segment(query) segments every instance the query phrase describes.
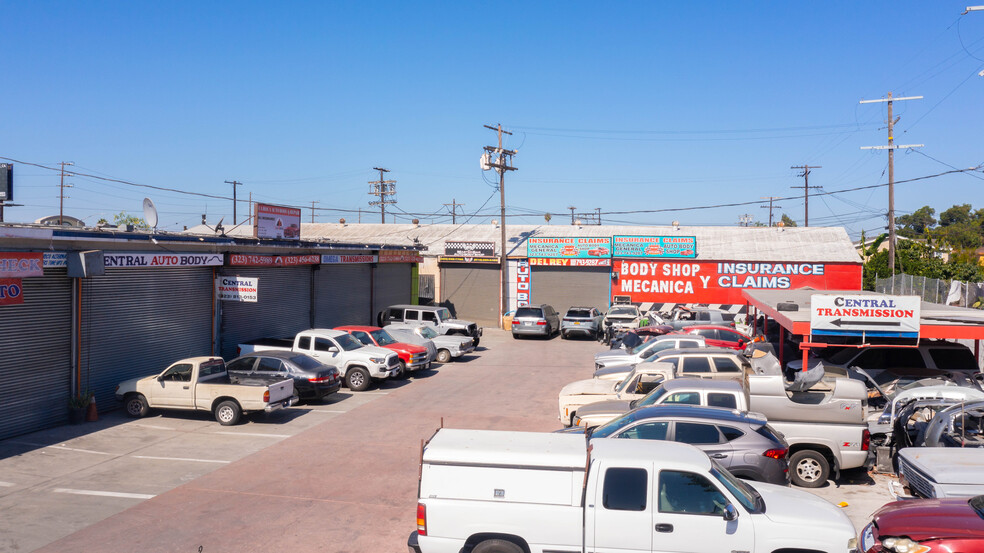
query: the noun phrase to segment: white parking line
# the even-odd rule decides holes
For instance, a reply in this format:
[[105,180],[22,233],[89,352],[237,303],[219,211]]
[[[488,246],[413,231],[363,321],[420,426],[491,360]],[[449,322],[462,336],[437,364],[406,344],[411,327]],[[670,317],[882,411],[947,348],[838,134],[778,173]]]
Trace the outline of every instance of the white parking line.
[[346,413],[349,411],[335,410],[312,410],[309,412],[322,413],[334,413],[338,414],[342,413]]
[[144,428],[162,430],[176,430],[171,427],[151,425],[136,423],[132,423],[132,425],[137,427]]
[[239,436],[267,437],[274,438],[288,438],[292,435],[276,434],[257,433],[235,432],[223,432],[214,432],[214,434],[224,435]]
[[16,484],[8,482],[0,482],[0,487],[12,487],[16,485]]
[[49,448],[68,451],[88,453],[102,455],[113,456],[117,456],[117,454],[105,452],[75,448],[70,447],[62,445],[54,445]]
[[135,455],[131,458],[141,459],[160,460],[194,462],[213,463],[226,464],[232,461],[220,460],[199,459],[193,458],[176,458],[170,457],[148,456]]
[[150,499],[156,496],[155,495],[147,494],[138,494],[132,493],[114,492],[87,490],[68,489],[62,488],[57,488],[52,491],[55,493],[62,493],[78,495],[85,495],[109,497],[113,497],[133,499]]

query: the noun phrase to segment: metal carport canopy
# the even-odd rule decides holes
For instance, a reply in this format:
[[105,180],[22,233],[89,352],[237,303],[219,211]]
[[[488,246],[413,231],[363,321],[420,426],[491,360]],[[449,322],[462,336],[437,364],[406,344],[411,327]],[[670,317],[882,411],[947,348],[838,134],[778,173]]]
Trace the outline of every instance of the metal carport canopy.
[[[811,314],[811,296],[815,294],[832,295],[869,295],[877,297],[891,297],[885,294],[860,290],[830,290],[798,289],[796,290],[744,290],[742,294],[749,304],[778,323],[793,334],[807,336],[811,334],[810,322]],[[923,301],[920,306],[920,338],[957,340],[958,339],[979,340],[984,339],[984,311],[975,309],[942,305]],[[799,310],[793,311],[777,309],[780,303],[796,303]]]

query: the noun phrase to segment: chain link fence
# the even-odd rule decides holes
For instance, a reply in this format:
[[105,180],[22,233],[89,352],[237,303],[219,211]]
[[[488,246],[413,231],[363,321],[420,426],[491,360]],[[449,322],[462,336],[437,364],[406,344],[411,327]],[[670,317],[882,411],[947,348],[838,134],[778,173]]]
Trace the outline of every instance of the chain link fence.
[[890,278],[876,279],[875,291],[892,295],[917,295],[922,297],[923,301],[947,305],[974,308],[974,304],[978,302],[984,303],[984,283],[969,283],[957,281],[949,281],[905,274],[898,274]]

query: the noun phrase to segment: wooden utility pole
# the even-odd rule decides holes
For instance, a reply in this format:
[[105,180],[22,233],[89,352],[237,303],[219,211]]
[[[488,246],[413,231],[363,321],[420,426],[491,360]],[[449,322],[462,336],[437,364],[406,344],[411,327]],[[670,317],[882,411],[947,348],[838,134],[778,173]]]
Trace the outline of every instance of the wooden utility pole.
[[227,184],[231,184],[233,187],[233,228],[238,224],[237,217],[237,186],[241,186],[243,184],[241,182],[233,180],[234,181],[223,181]]
[[575,211],[576,207],[574,206],[569,206],[568,208],[571,212],[571,226],[575,225]]
[[500,176],[499,188],[500,192],[500,271],[501,281],[499,321],[501,325],[501,319],[508,309],[507,249],[506,234],[504,176],[507,171],[513,171],[518,169],[510,165],[511,157],[517,153],[513,150],[505,150],[502,146],[502,134],[512,135],[511,131],[503,131],[500,123],[494,127],[485,124],[484,127],[497,132],[497,146],[488,146],[484,147],[491,161],[487,166],[496,170]]
[[316,208],[315,205],[321,202],[319,201],[312,201],[311,203],[312,205],[311,210],[312,208],[311,219],[311,223],[315,223],[315,212]]
[[796,186],[791,188],[804,188],[805,213],[804,222],[804,227],[808,227],[808,205],[809,189],[811,188],[818,189],[822,187],[816,186],[810,187],[808,184],[808,176],[810,173],[810,169],[822,168],[822,166],[813,166],[806,165],[802,166],[792,166],[791,169],[802,169],[803,173],[800,176],[804,177],[804,184],[802,187]]
[[760,206],[761,208],[765,208],[769,209],[769,227],[773,227],[773,213],[774,209],[778,209],[782,206],[773,206],[773,201],[779,198],[777,197],[764,197],[760,198],[769,200],[769,206]]
[[448,204],[449,203],[442,204],[445,206],[451,206],[452,224],[456,224],[456,207],[466,205],[462,204],[456,203],[456,201],[453,197],[452,203]]
[[369,184],[372,185],[368,194],[379,197],[380,200],[368,202],[372,206],[379,206],[381,210],[381,223],[385,224],[385,205],[397,203],[395,199],[388,200],[386,196],[394,196],[396,192],[395,187],[396,180],[386,180],[383,175],[390,171],[383,168],[373,167],[374,170],[379,171],[380,177],[378,181],[370,181]]
[[63,226],[63,206],[65,197],[64,189],[67,187],[72,188],[71,184],[67,185],[64,183],[65,173],[65,166],[74,166],[74,162],[60,162],[61,169],[60,174],[60,192],[59,197],[60,201],[59,210],[59,226]]
[[892,98],[892,93],[888,91],[887,98],[875,100],[863,100],[858,103],[864,104],[868,103],[887,102],[887,112],[888,146],[861,147],[861,149],[888,149],[888,210],[887,214],[889,235],[889,270],[891,275],[895,275],[895,247],[896,241],[894,207],[894,150],[898,148],[911,148],[922,147],[924,144],[900,145],[894,145],[894,125],[899,120],[893,116],[893,101],[922,99],[922,96]]

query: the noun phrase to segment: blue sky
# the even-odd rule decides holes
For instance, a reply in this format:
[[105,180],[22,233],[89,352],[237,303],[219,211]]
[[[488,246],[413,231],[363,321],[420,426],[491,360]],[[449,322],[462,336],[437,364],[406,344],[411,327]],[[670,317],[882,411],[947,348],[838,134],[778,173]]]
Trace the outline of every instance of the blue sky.
[[[504,144],[519,151],[505,185],[511,222],[538,223],[551,211],[554,225],[569,222],[569,205],[581,212],[601,208],[603,222],[634,224],[735,225],[744,213],[767,222],[768,210],[757,205],[658,213],[612,213],[706,206],[801,195],[802,177],[790,166],[815,165],[810,182],[828,192],[887,183],[887,153],[859,147],[886,144],[885,104],[858,104],[860,99],[923,95],[925,99],[895,103],[897,144],[926,144],[916,152],[897,151],[895,169],[897,182],[984,163],[979,130],[984,126],[984,11],[960,16],[967,2],[650,2],[596,3],[184,2],[0,2],[4,30],[0,35],[0,157],[51,167],[70,160],[79,173],[228,198],[233,192],[225,180],[241,180],[238,198],[305,207],[318,200],[318,222],[353,221],[379,222],[368,191],[374,165],[388,168],[397,183],[397,221],[451,222],[446,204],[456,200],[476,223],[498,218],[497,175],[479,170],[479,155],[496,137],[482,125],[499,123],[514,133]],[[123,211],[139,215],[144,196],[156,201],[163,231],[232,217],[232,200],[161,191],[73,175],[64,212],[92,223]],[[886,224],[887,188],[810,198],[810,226],[845,226],[852,235],[879,232]],[[981,207],[981,171],[898,184],[895,191],[898,215],[928,204],[940,211],[960,202]],[[17,163],[14,203],[4,219],[25,222],[58,212],[58,172]],[[791,218],[803,223],[803,200],[799,197],[777,202]]]

